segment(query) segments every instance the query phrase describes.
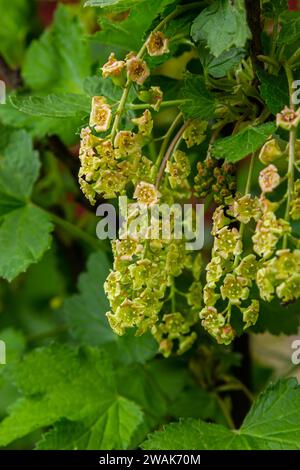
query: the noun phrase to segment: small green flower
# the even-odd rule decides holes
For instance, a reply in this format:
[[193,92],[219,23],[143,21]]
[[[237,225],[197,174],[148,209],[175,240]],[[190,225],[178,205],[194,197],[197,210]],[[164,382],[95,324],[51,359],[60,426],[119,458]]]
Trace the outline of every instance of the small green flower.
[[150,207],[158,203],[159,200],[161,195],[160,193],[154,185],[146,182],[140,182],[137,186],[135,190],[133,198],[137,199],[137,200],[139,204],[144,204]]
[[249,223],[251,219],[258,220],[261,214],[260,206],[258,198],[253,197],[249,194],[246,195],[234,200],[230,208],[230,213],[240,222],[245,224]]
[[249,295],[249,289],[247,286],[247,279],[240,276],[237,276],[233,274],[227,274],[220,289],[223,300],[224,299],[228,298],[232,304],[240,304],[241,300],[247,299]]
[[249,306],[245,308],[241,308],[241,309],[243,316],[243,321],[245,324],[244,329],[246,329],[256,324],[258,318],[260,305],[258,300],[254,299]]
[[189,148],[195,145],[199,145],[206,140],[206,131],[208,126],[208,122],[207,121],[203,121],[199,119],[194,119],[196,120],[192,120],[190,124],[183,134],[183,139],[184,137],[187,147]]
[[300,274],[296,274],[292,275],[285,281],[278,286],[277,285],[276,292],[277,296],[284,302],[286,303],[293,302],[300,298]]
[[213,220],[212,235],[216,235],[220,230],[231,222],[229,218],[225,216],[224,211],[224,207],[222,206],[218,206],[215,210],[212,218]]
[[251,281],[255,280],[257,272],[259,268],[259,264],[254,254],[250,254],[243,258],[238,266],[235,270],[235,272],[237,275],[242,277],[250,281]]
[[207,283],[203,289],[203,299],[206,306],[214,306],[220,297],[220,294],[216,293],[214,287],[215,286],[209,286]]
[[156,111],[159,111],[161,103],[162,103],[163,99],[163,93],[159,86],[151,86],[149,90],[142,90],[138,92],[138,98],[143,102],[150,104],[152,108]]
[[213,256],[210,262],[207,264],[206,269],[207,272],[206,279],[209,286],[213,286],[219,281],[223,274],[222,258],[219,256]]
[[269,302],[273,299],[275,291],[275,275],[273,271],[265,267],[262,267],[257,273],[257,275],[256,282],[260,293],[260,297],[264,300]]
[[150,112],[147,108],[142,115],[138,118],[131,119],[133,123],[138,126],[139,135],[140,134],[144,137],[148,137],[151,135],[153,127],[153,122],[152,117]]
[[223,227],[217,234],[215,240],[214,248],[217,253],[223,258],[227,258],[233,255],[237,255],[241,254],[242,250],[242,243],[240,237],[239,231],[235,228],[231,229],[227,227]]

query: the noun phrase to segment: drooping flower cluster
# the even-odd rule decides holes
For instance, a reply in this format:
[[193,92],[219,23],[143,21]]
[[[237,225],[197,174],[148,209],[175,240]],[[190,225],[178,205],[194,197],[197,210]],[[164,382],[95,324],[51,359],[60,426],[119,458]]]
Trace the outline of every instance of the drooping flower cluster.
[[[105,288],[112,310],[107,315],[111,327],[118,335],[123,335],[128,328],[136,328],[136,335],[140,335],[150,330],[159,343],[160,350],[166,357],[173,352],[180,354],[190,347],[196,338],[196,333],[190,330],[197,320],[197,310],[200,306],[201,292],[199,258],[193,263],[185,248],[185,241],[181,239],[175,239],[171,234],[171,239],[153,238],[152,230],[162,230],[160,219],[155,214],[151,213],[151,207],[158,202],[160,194],[153,185],[141,181],[135,189],[134,196],[137,200],[136,206],[132,205],[126,221],[126,229],[122,231],[120,239],[113,242],[114,264],[105,284]],[[185,269],[193,274],[194,280],[185,299],[185,308],[180,312],[171,310],[176,295],[176,279]],[[171,311],[167,313],[160,313],[164,305]],[[139,210],[142,206],[145,218],[141,219]],[[151,223],[147,224],[151,215]]]
[[[257,273],[257,285],[262,299],[269,302],[276,296],[281,300],[283,304],[293,302],[300,297],[300,254],[298,249],[287,248],[289,244],[294,243],[298,246],[297,240],[293,239],[292,233],[293,229],[292,222],[299,219],[300,191],[299,179],[293,181],[294,170],[288,165],[290,145],[294,145],[293,157],[298,144],[293,141],[288,144],[284,144],[272,139],[264,145],[260,153],[260,160],[268,166],[260,172],[259,181],[262,192],[260,199],[262,215],[257,224],[255,232],[252,238],[254,251],[262,258],[262,264]],[[277,125],[287,130],[291,131],[298,126],[300,120],[299,113],[286,107],[282,112],[277,115]],[[278,169],[273,162],[278,160],[281,166],[286,168],[288,180],[292,178],[287,185],[286,192],[283,198],[281,190],[280,200],[276,200],[275,189],[286,181],[280,177]],[[286,206],[284,218],[278,216],[283,202]]]
[[220,343],[229,344],[236,334],[231,324],[231,318],[233,311],[239,309],[242,314],[245,329],[256,323],[259,311],[259,302],[255,300],[248,300],[250,291],[256,276],[259,265],[255,255],[251,254],[242,257],[243,245],[240,229],[236,228],[236,223],[248,223],[251,219],[258,220],[260,213],[258,200],[247,193],[245,196],[227,199],[228,206],[220,206],[214,211],[212,233],[214,237],[214,243],[211,260],[206,267],[206,283],[203,294],[205,307],[201,310],[200,315],[203,327]]

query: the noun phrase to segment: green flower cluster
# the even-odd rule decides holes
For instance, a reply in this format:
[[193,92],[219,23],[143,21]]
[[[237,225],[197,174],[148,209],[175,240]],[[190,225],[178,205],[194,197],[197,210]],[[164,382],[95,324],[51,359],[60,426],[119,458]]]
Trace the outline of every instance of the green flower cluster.
[[[267,167],[262,170],[259,177],[260,186],[262,191],[260,201],[262,216],[257,224],[254,236],[252,237],[254,250],[262,259],[262,264],[257,273],[257,285],[262,299],[269,302],[276,296],[285,304],[292,302],[300,298],[300,252],[297,248],[299,244],[298,239],[292,235],[293,229],[293,221],[300,219],[300,179],[294,180],[294,169],[292,165],[296,165],[296,161],[289,162],[289,166],[287,169],[287,162],[290,157],[290,146],[293,145],[292,158],[294,158],[299,144],[294,139],[288,144],[279,143],[273,138],[265,144],[261,150],[259,158]],[[299,113],[286,108],[277,116],[277,125],[291,132],[299,125]],[[275,189],[285,183],[286,178],[280,177],[278,168],[274,165],[274,161],[287,172],[287,185],[285,194],[282,199],[282,190],[277,197]],[[287,205],[284,218],[278,217],[283,202]],[[296,250],[287,246],[292,244],[296,245]]]
[[[118,195],[125,194],[129,183],[136,184],[137,181],[149,179],[152,167],[152,162],[146,157],[142,155],[142,146],[147,143],[147,138],[151,132],[153,124],[150,111],[146,110],[141,117],[133,120],[138,127],[138,134],[131,131],[119,131],[115,137],[114,142],[108,138],[102,138],[95,136],[91,127],[84,128],[81,132],[80,160],[81,164],[79,172],[79,181],[82,191],[89,200],[91,204],[95,204],[97,196],[109,199],[117,197]],[[93,109],[91,114],[95,114]]]
[[[159,343],[160,350],[166,357],[173,352],[181,354],[187,350],[195,340],[197,336],[195,332],[191,331],[191,327],[197,322],[197,312],[200,306],[202,289],[199,281],[201,269],[199,256],[193,261],[190,255],[186,252],[184,240],[147,238],[147,234],[152,229],[148,227],[147,233],[140,231],[144,235],[139,238],[123,232],[122,239],[113,242],[114,266],[105,283],[105,290],[113,310],[106,315],[112,328],[118,335],[123,335],[128,328],[136,328],[136,335],[140,335],[150,330]],[[176,278],[182,274],[184,270],[190,273],[194,280],[187,294],[179,292],[176,287]],[[175,307],[173,306],[177,295],[185,300],[181,302],[182,312],[172,311],[164,314],[160,311]],[[138,194],[139,201],[146,196],[140,188],[134,192]],[[153,199],[153,193],[150,198],[150,188],[148,188],[147,199],[149,208]],[[133,209],[128,225],[134,221],[135,213]]]
[[256,299],[249,301],[249,294],[259,268],[259,264],[254,253],[242,257],[243,247],[241,231],[236,228],[237,223],[248,223],[251,219],[258,220],[260,213],[259,204],[257,199],[248,194],[241,197],[227,199],[228,206],[218,206],[214,213],[212,233],[214,237],[214,243],[211,260],[206,267],[206,283],[203,294],[205,307],[199,312],[203,327],[221,344],[230,344],[236,334],[231,324],[232,308],[238,308],[242,314],[245,329],[255,324],[257,320],[259,311],[259,303]]
[[198,173],[195,178],[195,194],[200,198],[204,198],[211,194],[212,194],[215,201],[218,205],[222,205],[225,203],[225,199],[234,194],[236,190],[236,180],[234,175],[235,169],[234,165],[226,163],[223,163],[220,167],[220,162],[209,155],[206,160],[197,164],[197,169]]

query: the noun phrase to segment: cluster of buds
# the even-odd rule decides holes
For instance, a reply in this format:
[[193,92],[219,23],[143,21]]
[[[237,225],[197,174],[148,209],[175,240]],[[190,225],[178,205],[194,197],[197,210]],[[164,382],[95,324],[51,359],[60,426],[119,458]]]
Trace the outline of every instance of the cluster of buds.
[[223,205],[228,197],[235,194],[236,188],[236,180],[234,175],[235,169],[234,165],[226,163],[223,163],[220,167],[219,161],[209,156],[208,156],[204,162],[198,162],[197,169],[198,173],[195,178],[195,186],[194,186],[196,195],[200,198],[206,198],[211,192],[217,205]]

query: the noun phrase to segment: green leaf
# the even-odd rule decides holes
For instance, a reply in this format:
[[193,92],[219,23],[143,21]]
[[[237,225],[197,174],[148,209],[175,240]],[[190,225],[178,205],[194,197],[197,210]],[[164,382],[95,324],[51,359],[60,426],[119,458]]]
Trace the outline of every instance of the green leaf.
[[32,12],[32,5],[30,1],[26,0],[15,0],[12,2],[7,2],[7,0],[0,0],[1,21],[0,38],[0,53],[11,68],[16,68],[21,62],[24,54],[26,37],[30,29]]
[[245,50],[240,48],[233,48],[227,51],[223,52],[220,56],[216,57],[208,53],[206,49],[200,49],[200,58],[203,66],[212,77],[219,78],[224,77],[227,73],[240,63],[242,59],[245,55]]
[[0,225],[0,246],[6,249],[1,249],[0,256],[0,276],[9,281],[13,280],[16,276],[27,269],[29,265],[40,260],[45,251],[50,247],[51,241],[50,233],[53,228],[48,215],[40,209],[32,206],[26,205],[7,214]]
[[154,0],[150,1],[146,0],[142,0],[133,3],[128,16],[123,20],[115,21],[106,17],[100,17],[99,21],[101,27],[101,31],[95,34],[93,38],[101,43],[119,47],[123,49],[136,51],[140,49],[145,32],[149,29],[152,23],[155,19],[169,4],[174,3],[174,0]]
[[13,106],[22,112],[36,117],[67,118],[85,115],[90,112],[91,104],[90,99],[84,95],[68,93],[64,93],[60,94],[52,94],[45,96],[31,96],[27,97],[15,96],[11,96],[10,100]]
[[214,112],[216,107],[216,102],[213,95],[207,89],[203,77],[193,74],[188,74],[186,78],[184,87],[183,92],[183,97],[188,101],[182,105],[181,104],[181,109],[187,118],[200,118],[208,120],[214,116]]
[[[115,449],[126,449],[129,444],[132,434],[143,419],[143,415],[138,405],[121,396],[117,393],[115,377],[112,366],[106,355],[94,349],[88,349],[77,352],[67,347],[56,345],[52,347],[36,350],[27,357],[22,364],[15,368],[14,379],[24,395],[14,406],[11,410],[11,414],[0,423],[0,446],[4,446],[19,438],[27,435],[35,430],[58,423],[56,428],[50,435],[48,441],[47,435],[40,445],[44,448],[52,447],[53,439],[61,444],[61,448],[106,450]],[[64,435],[65,427],[61,420],[73,421],[67,425],[68,437],[67,443]]]
[[117,396],[111,405],[103,415],[92,419],[84,424],[75,422],[67,421],[56,425],[53,430],[46,434],[36,448],[42,450],[53,449],[67,450],[82,449],[88,450],[97,449],[103,449],[107,450],[114,449],[125,449],[129,446],[131,437],[134,431],[142,420],[143,416],[139,406],[125,398]]
[[14,131],[9,135],[6,145],[2,151],[3,155],[0,161],[0,245],[5,248],[0,251],[0,276],[10,281],[26,269],[31,264],[38,261],[49,247],[51,239],[49,235],[53,228],[48,215],[39,208],[29,205],[29,199],[35,182],[38,176],[40,165],[37,152],[33,151],[32,141],[25,131]]
[[140,337],[135,337],[134,332],[130,332],[124,336],[120,337],[114,334],[110,327],[105,314],[109,309],[109,304],[103,286],[111,266],[105,254],[100,252],[91,255],[89,259],[86,273],[81,274],[78,284],[79,294],[75,294],[66,301],[63,308],[64,313],[70,326],[71,332],[78,343],[80,344],[96,346],[105,346],[110,351],[113,358],[116,362],[128,364],[134,362],[138,362],[142,363],[154,356],[157,350],[157,346],[152,336],[148,334]]
[[82,117],[69,118],[64,121],[64,125],[62,127],[60,118],[52,118],[31,116],[22,112],[16,108],[9,102],[6,104],[0,106],[0,120],[4,125],[13,127],[13,128],[26,130],[29,134],[32,137],[40,139],[46,136],[55,134],[68,146],[78,143],[78,137],[73,130],[82,127]]
[[85,77],[90,74],[91,64],[91,59],[90,52],[84,39],[82,29],[77,19],[72,17],[72,15],[66,7],[60,5],[56,11],[53,25],[51,29],[44,32],[38,40],[33,40],[27,51],[22,72],[23,77],[27,86],[31,87],[35,91],[48,93],[55,92],[82,93],[82,84]]
[[283,380],[269,386],[253,405],[239,430],[232,431],[220,425],[210,424],[194,419],[187,419],[166,426],[164,430],[151,434],[143,445],[143,449],[168,450],[296,450],[300,450],[300,388],[295,378]]
[[300,321],[300,302],[298,301],[292,304],[283,306],[277,303],[279,302],[275,300],[271,302],[265,302],[261,301],[260,314],[257,323],[250,330],[256,333],[262,333],[267,331],[273,335],[278,335],[282,334],[289,335],[296,335],[299,329]]
[[5,147],[2,151],[2,159],[0,156],[0,216],[24,205],[30,196],[32,191],[33,185],[38,176],[40,165],[37,152],[33,151],[32,142],[27,133],[23,131],[15,131],[8,136]]
[[217,140],[212,147],[212,152],[214,157],[224,159],[228,162],[236,162],[240,160],[259,149],[265,142],[271,134],[275,132],[276,128],[275,123],[270,122],[255,127],[251,126],[246,128],[237,134],[232,136]]
[[299,12],[294,12],[290,11],[281,15],[281,30],[279,35],[278,42],[283,45],[287,45],[291,44],[296,41],[299,41],[300,37],[300,16]]
[[260,87],[260,91],[261,95],[272,114],[276,115],[278,113],[287,105],[289,104],[289,94],[288,83],[285,75],[275,76],[269,74],[262,70],[258,70],[257,74],[261,83]]
[[212,54],[217,57],[225,51],[229,50],[232,46],[240,47],[244,47],[247,41],[251,36],[249,28],[247,24],[246,13],[244,4],[244,0],[237,0],[233,2],[229,0],[217,0],[211,5],[204,9],[193,22],[191,30],[191,35],[194,41],[205,41]]

